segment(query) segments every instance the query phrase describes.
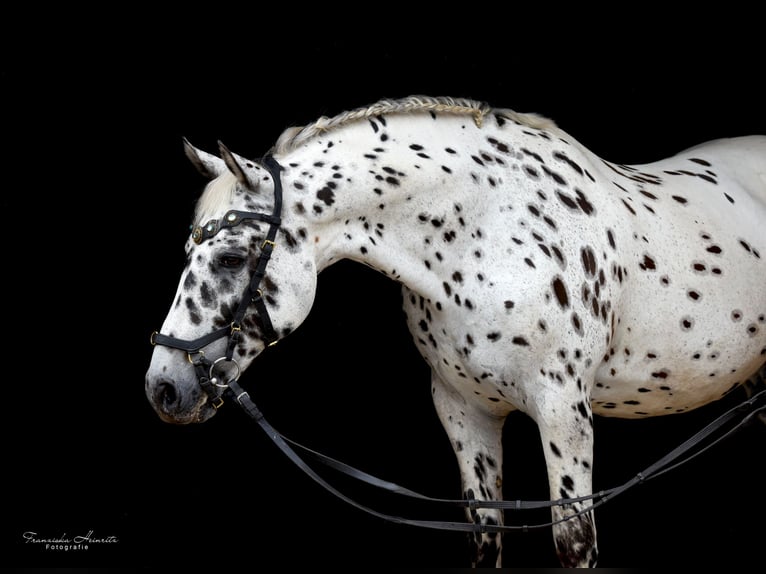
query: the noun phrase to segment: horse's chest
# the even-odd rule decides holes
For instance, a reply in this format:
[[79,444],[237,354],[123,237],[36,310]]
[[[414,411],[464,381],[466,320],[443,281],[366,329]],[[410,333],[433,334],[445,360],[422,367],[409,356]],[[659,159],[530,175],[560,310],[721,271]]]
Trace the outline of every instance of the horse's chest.
[[[404,288],[404,308],[411,333],[419,351],[438,378],[450,384],[453,388],[461,391],[463,395],[484,404],[486,408],[501,414],[509,412],[524,402],[525,384],[529,377],[519,376],[519,371],[527,368],[523,350],[529,343],[522,332],[522,327],[508,329],[508,317],[504,317],[506,311],[510,314],[515,308],[511,302],[495,301],[494,305],[503,309],[500,313],[492,315],[481,312],[481,298],[477,292],[463,298],[459,306],[452,297],[447,308],[444,300],[437,304]],[[467,310],[465,301],[471,301],[470,297],[475,297]]]

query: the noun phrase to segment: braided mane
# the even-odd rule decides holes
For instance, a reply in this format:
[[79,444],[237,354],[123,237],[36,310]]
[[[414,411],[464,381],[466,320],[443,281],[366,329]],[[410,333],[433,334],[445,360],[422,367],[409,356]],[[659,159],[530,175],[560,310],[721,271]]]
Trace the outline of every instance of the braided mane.
[[521,114],[508,109],[495,110],[486,103],[463,98],[418,96],[411,96],[400,99],[383,99],[367,107],[363,107],[343,112],[333,118],[321,117],[313,123],[302,127],[292,127],[285,130],[280,136],[270,153],[279,154],[289,152],[317,136],[352,122],[384,114],[424,112],[435,112],[472,115],[477,126],[481,127],[484,116],[493,111],[500,113],[522,124],[541,129],[556,127],[552,121],[536,114]]

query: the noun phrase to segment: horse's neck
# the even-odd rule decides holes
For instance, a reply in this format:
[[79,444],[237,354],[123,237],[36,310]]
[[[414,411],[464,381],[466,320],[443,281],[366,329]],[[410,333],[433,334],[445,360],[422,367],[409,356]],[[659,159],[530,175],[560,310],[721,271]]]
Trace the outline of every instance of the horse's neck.
[[285,187],[291,199],[301,205],[298,210],[315,231],[314,238],[318,270],[340,259],[350,259],[366,263],[388,276],[417,288],[418,282],[439,280],[424,273],[423,258],[424,242],[429,234],[441,238],[449,229],[440,229],[440,222],[447,218],[459,220],[461,205],[478,201],[464,197],[470,185],[471,154],[467,149],[476,149],[487,134],[475,126],[471,115],[439,117],[436,121],[426,113],[410,116],[390,116],[383,123],[376,119],[358,122],[319,137],[280,159],[288,168],[285,175]]

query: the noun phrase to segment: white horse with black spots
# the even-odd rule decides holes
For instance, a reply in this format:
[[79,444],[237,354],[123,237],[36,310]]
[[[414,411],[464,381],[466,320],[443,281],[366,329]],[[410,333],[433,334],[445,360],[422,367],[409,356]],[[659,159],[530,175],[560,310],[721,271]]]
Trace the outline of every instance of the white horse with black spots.
[[[319,272],[343,258],[369,265],[402,285],[404,309],[414,341],[430,368],[433,401],[457,457],[465,497],[479,500],[502,499],[502,427],[507,414],[518,409],[536,421],[544,449],[551,499],[569,499],[591,495],[593,464],[593,414],[634,419],[686,412],[720,398],[758,374],[766,362],[766,139],[758,135],[711,141],[648,165],[617,165],[596,156],[547,119],[462,99],[414,97],[374,104],[284,132],[264,162],[251,161],[220,147],[221,158],[185,145],[187,156],[211,180],[196,206],[194,230],[186,245],[187,260],[173,304],[158,335],[146,379],[146,396],[164,421],[180,423],[203,422],[215,413],[221,396],[203,391],[198,373],[210,388],[223,387],[245,370],[264,348],[298,328],[313,306]],[[595,566],[597,559],[596,529],[589,500],[552,507],[554,545],[563,566]],[[480,529],[474,536],[474,565],[500,566],[501,542],[497,529]],[[467,512],[470,521],[487,526],[503,524],[502,511],[481,507]]]

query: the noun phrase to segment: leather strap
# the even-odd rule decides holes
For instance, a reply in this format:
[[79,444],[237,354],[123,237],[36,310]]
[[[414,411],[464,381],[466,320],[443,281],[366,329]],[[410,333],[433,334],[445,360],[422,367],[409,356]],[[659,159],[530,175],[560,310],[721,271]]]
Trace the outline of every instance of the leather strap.
[[[467,500],[433,498],[381,479],[303,446],[283,436],[270,425],[248,394],[236,381],[232,381],[227,390],[242,408],[266,433],[285,455],[311,478],[340,499],[363,511],[388,521],[433,529],[474,532],[491,532],[512,531],[546,528],[590,512],[630,488],[662,474],[694,458],[733,433],[747,423],[760,412],[766,410],[766,405],[755,408],[756,402],[766,396],[766,390],[760,392],[724,413],[679,446],[620,486],[582,497],[543,501]],[[293,447],[305,452],[320,462],[340,472],[371,485],[394,493],[434,503],[473,508],[489,508],[507,510],[522,510],[567,505],[594,499],[592,504],[577,512],[555,521],[530,525],[501,525],[458,522],[415,520],[379,512],[359,503],[339,491],[320,476],[299,456]],[[672,464],[741,413],[752,410],[730,429],[707,445]]]
[[181,339],[155,332],[152,334],[151,341],[152,345],[161,345],[185,351],[188,353],[195,353],[209,344],[220,338],[224,337],[230,334],[231,330],[231,326],[226,326],[219,329],[213,332],[193,340],[187,340]]

